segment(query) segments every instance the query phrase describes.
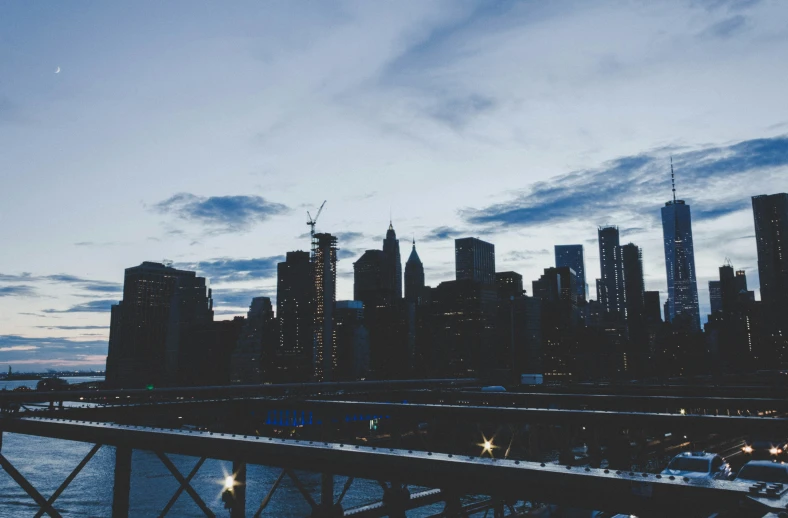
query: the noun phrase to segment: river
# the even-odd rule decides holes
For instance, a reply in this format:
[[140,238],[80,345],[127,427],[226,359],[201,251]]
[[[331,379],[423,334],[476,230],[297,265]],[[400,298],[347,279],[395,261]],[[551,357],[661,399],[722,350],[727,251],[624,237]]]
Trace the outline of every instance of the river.
[[[14,434],[4,433],[1,452],[33,485],[47,499],[91,449],[91,444]],[[114,447],[102,447],[58,499],[54,507],[65,517],[109,517],[111,512],[114,460]],[[134,450],[132,461],[131,498],[130,516],[144,518],[158,516],[179,485],[159,459],[151,452]],[[231,463],[207,459],[191,483],[207,505],[218,517],[230,516],[221,501],[222,484],[225,476],[231,471]],[[36,503],[3,471],[0,475],[0,518],[32,518],[38,510]],[[310,509],[293,483],[286,476],[262,516],[273,517],[304,517],[310,515]],[[247,474],[247,515],[251,517],[282,470],[250,464]],[[345,509],[380,500],[383,491],[375,481],[356,479],[342,503]],[[174,517],[200,517],[204,515],[185,491],[167,515]],[[314,497],[319,498],[320,474],[299,472],[298,476]],[[171,459],[185,477],[199,459],[191,457],[171,455]],[[432,506],[409,512],[408,517],[423,517],[438,513],[443,506]],[[37,380],[0,382],[0,388],[12,389],[20,384],[35,387]],[[335,477],[335,493],[338,498],[346,479],[342,477]],[[70,383],[89,381],[95,378],[67,378]]]

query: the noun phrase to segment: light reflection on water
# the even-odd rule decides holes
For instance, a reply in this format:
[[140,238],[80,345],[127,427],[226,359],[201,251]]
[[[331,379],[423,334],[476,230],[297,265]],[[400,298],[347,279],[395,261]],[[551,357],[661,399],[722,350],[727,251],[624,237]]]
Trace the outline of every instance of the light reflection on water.
[[[45,498],[49,497],[91,449],[92,444],[8,433],[3,433],[2,452]],[[57,500],[55,506],[65,517],[107,517],[111,515],[111,508],[115,452],[113,447],[102,447]],[[134,450],[132,460],[131,497],[130,516],[144,518],[158,516],[178,487],[178,483],[153,452]],[[220,500],[224,475],[233,469],[230,462],[208,459],[190,483],[212,511],[221,517],[230,516]],[[33,517],[38,510],[37,504],[4,472],[0,472],[0,518],[18,518]],[[286,476],[262,516],[275,517],[304,517],[310,515],[310,508],[290,479]],[[280,469],[250,464],[247,469],[247,515],[252,516],[280,473]],[[376,481],[360,480],[355,481],[343,500],[344,509],[380,500],[383,492]],[[167,515],[175,517],[200,517],[205,515],[184,491]],[[320,475],[315,473],[298,472],[299,478],[316,500],[320,497]],[[170,455],[171,459],[185,478],[197,462],[198,458]],[[407,516],[416,518],[438,513],[443,505],[439,505],[409,512]],[[346,481],[345,477],[335,477],[335,497],[339,496]],[[35,386],[36,381],[24,382]]]

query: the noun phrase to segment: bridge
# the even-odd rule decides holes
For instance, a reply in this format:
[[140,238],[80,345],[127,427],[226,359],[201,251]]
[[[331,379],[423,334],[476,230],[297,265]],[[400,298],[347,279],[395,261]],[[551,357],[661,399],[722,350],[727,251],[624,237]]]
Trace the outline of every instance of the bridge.
[[[2,407],[20,406],[0,419],[1,432],[88,443],[94,447],[47,499],[0,453],[1,466],[40,508],[38,515],[61,516],[56,500],[101,447],[114,449],[112,516],[128,517],[131,498],[131,455],[134,450],[153,451],[180,485],[159,516],[165,516],[185,492],[207,516],[216,516],[190,483],[207,458],[233,462],[233,473],[225,495],[231,517],[262,516],[283,483],[294,484],[315,517],[364,516],[406,516],[407,510],[427,506],[444,516],[464,516],[490,512],[495,516],[539,516],[539,504],[551,504],[642,516],[709,516],[721,510],[738,509],[736,516],[763,516],[788,510],[788,486],[668,477],[630,462],[614,466],[615,444],[599,445],[625,428],[632,437],[644,430],[661,439],[649,442],[649,451],[664,454],[684,444],[664,439],[692,435],[697,441],[714,435],[732,439],[749,434],[788,437],[785,398],[774,397],[780,389],[770,388],[743,398],[694,395],[621,394],[543,389],[526,393],[480,393],[475,379],[183,388],[130,391],[95,391],[0,394]],[[223,425],[206,431],[180,425],[219,413],[223,422],[241,423],[275,410],[310,413],[314,429],[303,429],[306,438],[290,439],[264,433],[229,430]],[[281,471],[261,502],[246,501],[247,465],[264,465]],[[349,416],[381,416],[388,424],[388,440],[370,444],[360,439],[347,424]],[[381,489],[380,501],[344,510],[343,500],[357,479],[375,480]],[[469,444],[462,430],[475,427],[475,431],[511,429],[509,447],[495,454],[491,443]],[[518,433],[526,444],[548,438],[559,452],[559,462],[539,458],[538,447],[512,451]],[[319,494],[313,495],[298,476],[298,469],[321,474]],[[588,459],[578,461],[571,453],[572,441],[583,432],[589,451]],[[198,459],[190,473],[180,473],[169,456],[184,455]],[[335,477],[347,477],[343,487],[335,487]],[[412,438],[425,427],[422,444]],[[482,495],[470,503],[462,498],[466,495]],[[516,502],[535,503],[525,511]]]

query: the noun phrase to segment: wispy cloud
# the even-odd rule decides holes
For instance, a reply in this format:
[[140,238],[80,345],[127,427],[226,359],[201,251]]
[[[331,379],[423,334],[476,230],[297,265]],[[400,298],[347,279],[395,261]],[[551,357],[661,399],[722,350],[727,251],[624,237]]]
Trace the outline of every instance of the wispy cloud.
[[105,329],[109,329],[109,326],[91,325],[60,325],[56,326],[36,326],[34,327],[52,330],[90,330]]
[[106,361],[107,340],[80,340],[58,337],[31,337],[19,335],[0,335],[0,363],[15,365],[35,365],[39,368],[55,368],[65,366],[92,366],[96,368],[102,368]]
[[[526,227],[576,220],[604,223],[612,218],[644,222],[643,214],[648,214],[645,221],[655,223],[657,211],[644,211],[644,206],[661,206],[654,198],[655,193],[664,193],[661,197],[667,199],[670,187],[667,183],[668,159],[663,149],[639,155],[618,158],[607,163],[598,169],[582,170],[556,177],[547,182],[539,182],[519,194],[512,200],[483,208],[462,210],[461,215],[468,223],[496,228],[504,225]],[[693,212],[694,220],[713,219],[746,208],[748,200],[741,192],[729,192],[729,184],[747,176],[750,188],[768,188],[772,178],[781,173],[777,169],[788,166],[788,136],[750,140],[723,147],[712,147],[673,155],[678,176],[680,192],[699,193]],[[753,172],[758,172],[757,181],[753,181]]]
[[181,219],[204,225],[215,231],[232,233],[247,231],[255,224],[266,220],[273,216],[288,212],[289,208],[282,204],[268,201],[261,197],[240,195],[234,196],[219,196],[203,197],[188,193],[178,193],[165,200],[155,204],[153,208],[159,213],[175,215]]
[[27,297],[34,296],[36,295],[36,291],[34,287],[29,285],[11,285],[9,286],[0,286],[0,297],[10,297],[14,296],[18,297],[22,296]]
[[713,24],[700,33],[698,36],[702,38],[729,38],[742,31],[746,25],[746,18],[741,15],[736,15],[729,18],[725,19]]
[[214,306],[217,308],[248,308],[253,298],[258,297],[268,297],[272,299],[272,304],[275,303],[275,298],[276,294],[275,290],[257,289],[213,289]]
[[57,309],[44,309],[43,312],[48,313],[69,313],[110,312],[112,304],[117,304],[118,300],[109,300],[103,299],[101,300],[95,300],[71,306],[70,308],[61,310]]
[[285,256],[272,256],[267,257],[244,259],[223,257],[200,261],[175,263],[174,267],[195,271],[209,279],[213,283],[222,283],[264,279],[275,278],[277,271],[277,263],[284,261]]

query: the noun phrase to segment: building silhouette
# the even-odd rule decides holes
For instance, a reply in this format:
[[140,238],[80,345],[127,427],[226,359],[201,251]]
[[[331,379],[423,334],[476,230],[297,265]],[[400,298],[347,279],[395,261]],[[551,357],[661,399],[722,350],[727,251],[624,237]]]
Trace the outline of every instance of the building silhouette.
[[657,323],[662,322],[662,307],[660,303],[660,296],[658,291],[644,291],[644,317],[647,322]]
[[625,362],[630,372],[640,372],[644,366],[648,355],[647,344],[648,340],[645,317],[645,290],[642,257],[642,250],[632,243],[621,246],[621,252],[623,267],[626,316],[628,342],[629,346],[625,352],[628,356]]
[[698,331],[700,327],[699,305],[697,288],[690,206],[682,200],[676,200],[675,184],[673,190],[673,200],[666,202],[665,206],[661,209],[668,294],[666,320],[678,326],[691,332]]
[[358,380],[366,378],[370,369],[370,352],[369,333],[364,324],[364,307],[362,301],[337,301],[334,316],[334,323],[337,346],[337,364],[335,380]]
[[374,249],[365,251],[359,259],[353,263],[354,273],[354,300],[363,302],[366,309],[391,305],[396,298],[396,289],[393,283],[394,279],[391,272],[389,257],[384,251]]
[[[205,279],[197,276],[195,272],[180,270],[154,262],[144,262],[138,266],[125,269],[123,300],[112,306],[106,376],[107,384],[112,387],[128,388],[165,385],[173,381],[167,378],[167,348],[168,330],[171,320],[170,310],[174,302],[180,310],[174,321],[186,323],[189,318],[212,318],[212,302],[210,290]],[[170,340],[174,347],[179,347],[184,343],[174,337]],[[171,351],[170,355],[177,360],[181,351]]]
[[577,304],[578,299],[575,272],[568,267],[545,268],[541,278],[532,282],[533,297],[540,301],[540,310],[542,350],[542,366],[546,377],[555,380],[568,380],[573,374],[573,362],[575,354],[576,332],[580,323],[580,314]]
[[280,330],[278,347],[275,353],[274,368],[271,373],[274,381],[281,382],[306,382],[312,378],[314,314],[314,288],[312,265],[309,252],[303,251],[295,251],[286,253],[286,260],[277,264],[277,315]]
[[490,352],[495,356],[497,368],[509,370],[510,374],[509,379],[511,383],[519,383],[519,376],[524,373],[543,374],[542,360],[541,313],[541,300],[526,296],[523,287],[522,274],[511,272],[496,272],[496,283],[498,302],[497,318],[495,324],[496,338],[494,342],[495,348]]
[[619,231],[617,226],[598,227],[598,237],[601,278],[597,280],[597,299],[603,306],[606,313],[621,319],[625,318],[625,300],[623,270],[623,264],[619,242]]
[[314,379],[319,382],[332,380],[332,371],[336,364],[336,339],[333,327],[333,314],[336,298],[337,238],[329,233],[317,233],[312,236],[312,252],[314,295],[314,320],[313,357]]
[[710,280],[708,284],[709,289],[709,293],[710,309],[712,315],[718,313],[722,311],[722,301],[721,280]]
[[424,268],[416,250],[414,238],[411,252],[405,266],[405,300],[410,303],[420,303],[424,291],[425,281]]
[[752,201],[757,249],[761,299],[764,307],[767,328],[770,335],[776,340],[774,347],[783,350],[788,346],[788,193],[778,193],[778,194],[753,196]]
[[476,238],[463,238],[459,239],[455,239],[455,260],[456,280],[470,280],[484,284],[489,284],[491,285],[495,283],[495,256],[494,245]]
[[393,289],[393,296],[397,299],[402,299],[402,268],[399,241],[396,237],[391,221],[383,243],[383,252],[386,258],[386,269],[387,273],[390,278],[390,283]]
[[569,267],[575,272],[577,283],[577,287],[578,301],[586,301],[588,296],[587,291],[588,287],[585,272],[584,250],[583,245],[555,245],[554,249],[555,257],[555,267]]
[[509,299],[523,296],[525,292],[524,288],[522,275],[512,271],[506,272],[495,272],[495,282],[499,299]]
[[272,361],[273,351],[278,341],[278,330],[270,297],[256,297],[252,299],[245,323],[238,338],[231,360],[231,383],[238,384],[257,384],[270,381],[271,374],[270,369]]

